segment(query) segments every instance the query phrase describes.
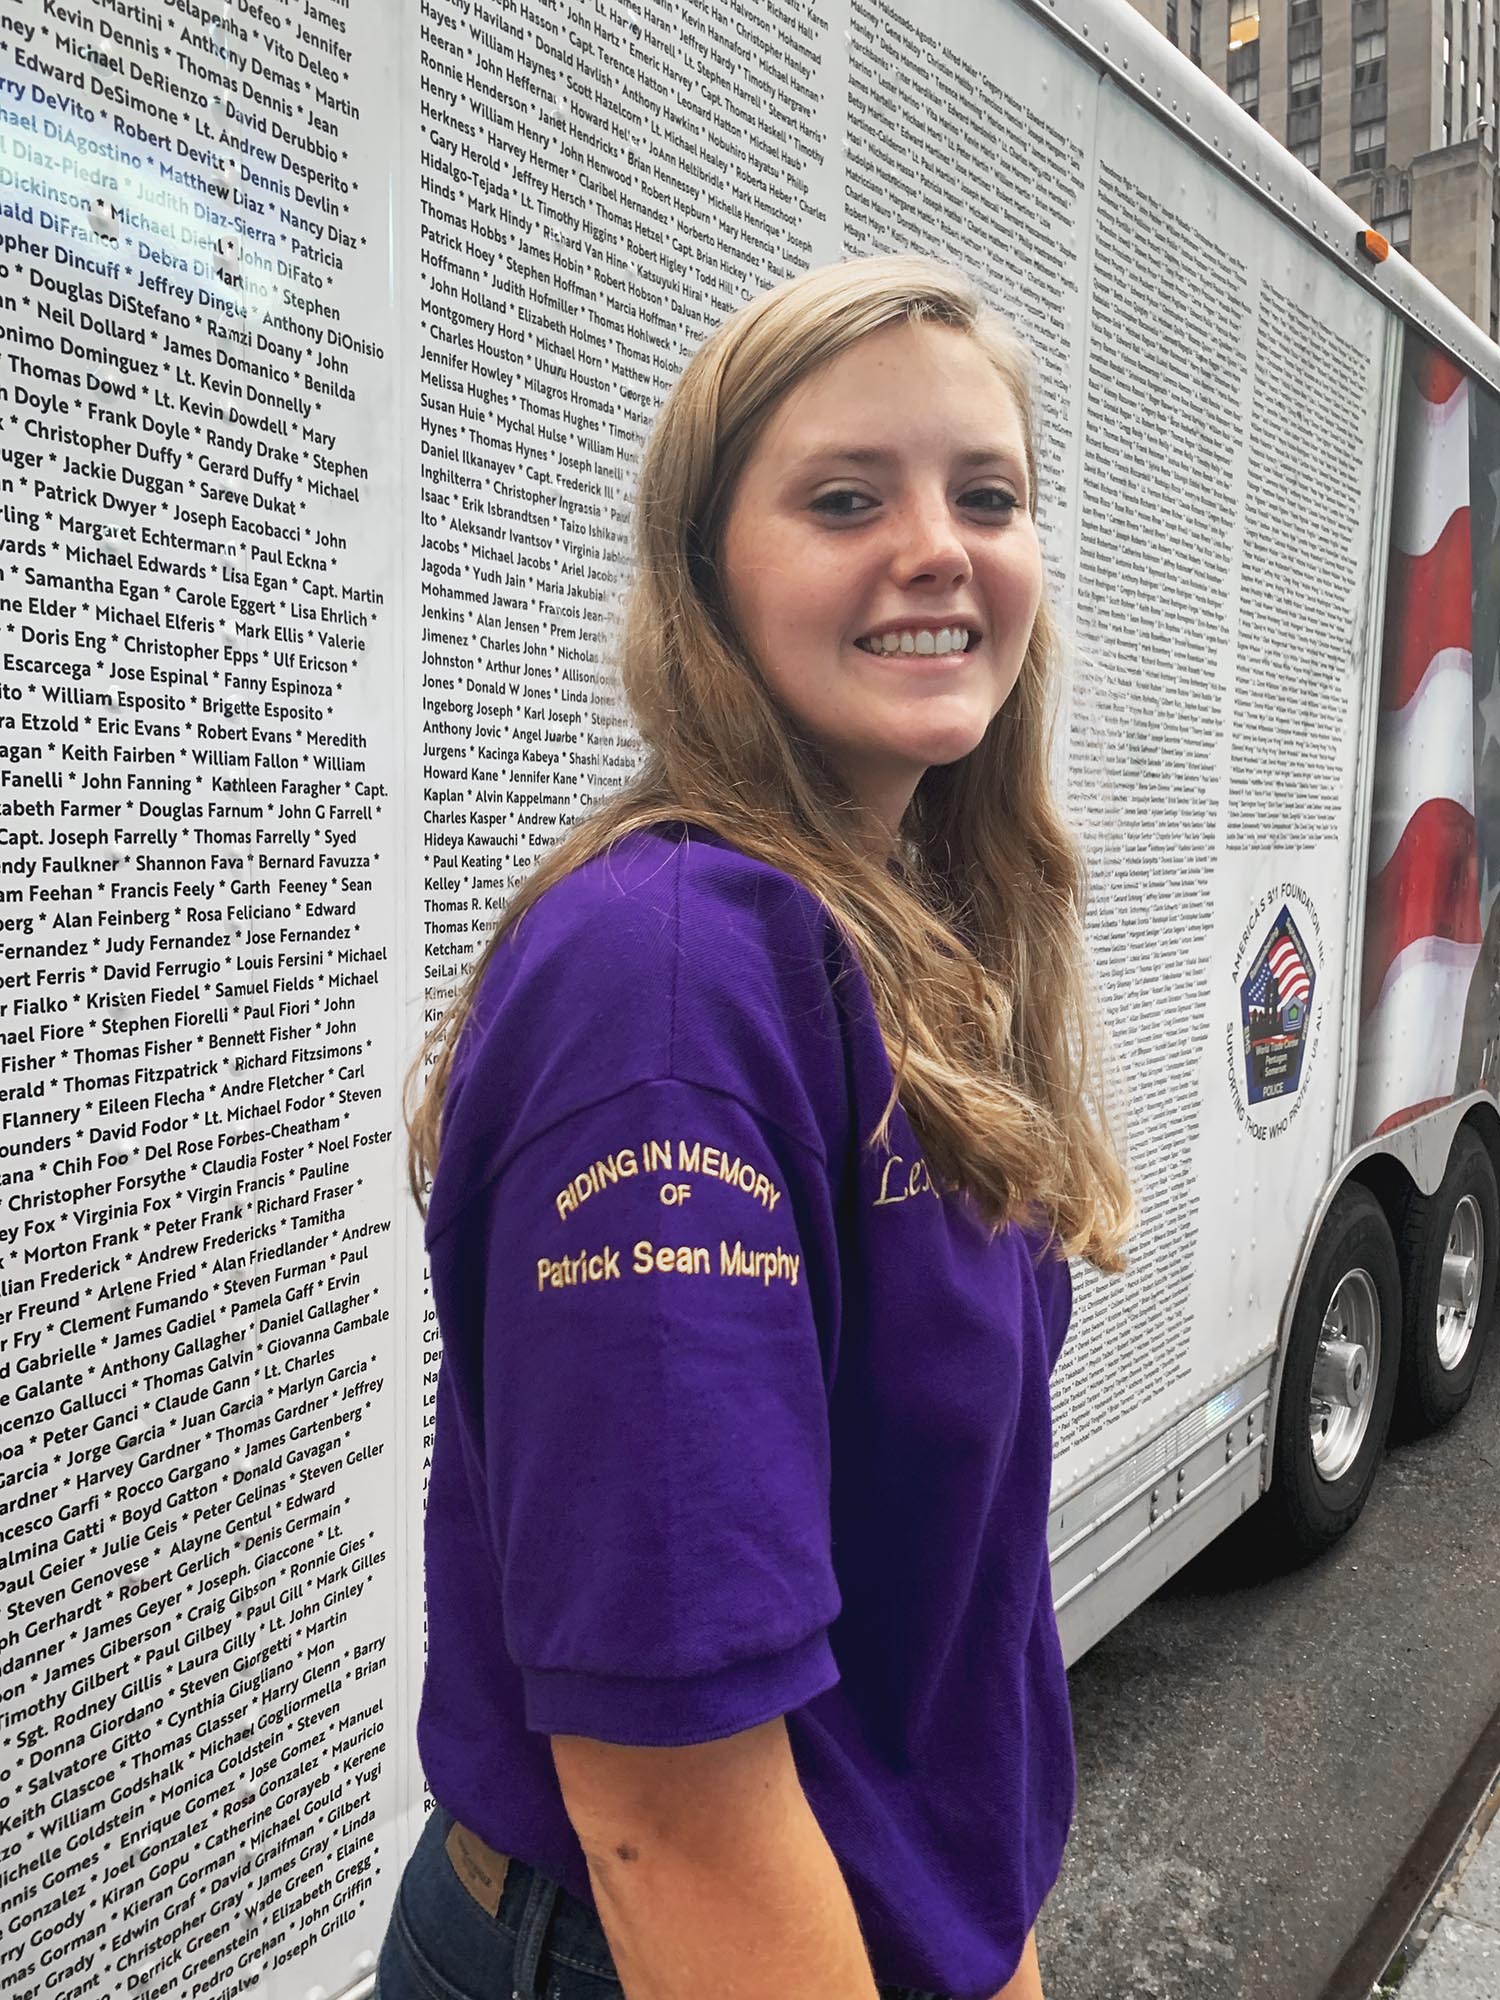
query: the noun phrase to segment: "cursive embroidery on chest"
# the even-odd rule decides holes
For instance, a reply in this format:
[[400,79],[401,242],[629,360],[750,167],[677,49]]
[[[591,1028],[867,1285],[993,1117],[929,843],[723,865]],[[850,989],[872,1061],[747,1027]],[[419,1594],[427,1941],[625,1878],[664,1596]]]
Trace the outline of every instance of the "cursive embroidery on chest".
[[918,1195],[927,1194],[941,1201],[941,1196],[924,1158],[919,1156],[909,1164],[900,1154],[892,1154],[887,1160],[882,1171],[879,1192],[872,1205],[883,1206],[902,1203]]

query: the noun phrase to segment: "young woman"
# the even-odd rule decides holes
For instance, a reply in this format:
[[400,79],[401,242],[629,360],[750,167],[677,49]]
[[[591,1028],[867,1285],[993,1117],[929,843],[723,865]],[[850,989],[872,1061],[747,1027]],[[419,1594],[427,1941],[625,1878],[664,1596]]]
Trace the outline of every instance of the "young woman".
[[1041,2000],[1033,1924],[1059,1869],[1074,1803],[1073,1741],[1045,1545],[1051,1459],[1049,1384],[1072,1306],[1068,1256],[1119,1271],[1132,1198],[1101,1113],[1081,930],[1082,863],[1049,789],[1049,741],[1058,649],[1036,535],[1035,364],[960,273],[918,257],[876,257],[805,273],[738,310],[695,354],[662,409],[642,462],[620,669],[648,755],[638,776],[570,831],[527,881],[409,1079],[427,1078],[409,1130],[444,1349],[427,1514],[428,1659],[418,1736],[435,1811],[402,1881],[377,1975],[382,2000],[859,2000],[884,1995]]

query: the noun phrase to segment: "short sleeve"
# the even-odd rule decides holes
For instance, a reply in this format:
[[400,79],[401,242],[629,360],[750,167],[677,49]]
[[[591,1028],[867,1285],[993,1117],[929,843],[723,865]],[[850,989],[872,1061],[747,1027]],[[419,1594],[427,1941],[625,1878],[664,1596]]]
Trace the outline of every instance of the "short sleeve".
[[504,1638],[523,1679],[528,1727],[631,1744],[685,1744],[734,1734],[798,1706],[839,1679],[826,1632],[841,1608],[831,1560],[829,1419],[820,1320],[836,1308],[836,1237],[827,1167],[805,1140],[787,1135],[733,1096],[671,1079],[633,1084],[555,1124],[516,1150],[450,1235],[443,1254],[483,1256],[482,1387],[485,1498],[500,1569]]
[[1042,1314],[1047,1348],[1049,1377],[1055,1372],[1070,1325],[1073,1301],[1073,1281],[1070,1261],[1062,1254],[1058,1238],[1049,1232],[1039,1239],[1032,1239],[1032,1263],[1036,1278],[1038,1302]]

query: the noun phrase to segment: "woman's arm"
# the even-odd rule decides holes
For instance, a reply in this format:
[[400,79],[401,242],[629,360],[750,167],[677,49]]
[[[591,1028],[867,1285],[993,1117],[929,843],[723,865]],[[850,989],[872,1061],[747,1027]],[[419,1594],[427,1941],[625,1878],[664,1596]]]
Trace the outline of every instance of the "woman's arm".
[[874,1979],[847,1886],[798,1780],[783,1717],[734,1736],[683,1748],[632,1748],[569,1735],[550,1738],[566,1808],[585,1852],[599,1914],[627,2000],[784,2000],[787,1994],[817,1994],[820,2000],[876,2000]]
[[1035,1937],[1035,1927],[1029,1934],[1016,1972],[1003,1988],[993,1996],[993,2000],[1044,2000],[1040,1976]]

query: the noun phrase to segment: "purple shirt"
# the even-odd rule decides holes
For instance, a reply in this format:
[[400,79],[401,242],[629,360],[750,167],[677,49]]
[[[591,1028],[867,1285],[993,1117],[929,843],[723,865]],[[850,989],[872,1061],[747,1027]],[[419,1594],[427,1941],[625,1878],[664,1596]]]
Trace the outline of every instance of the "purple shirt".
[[426,1525],[428,1657],[417,1739],[432,1795],[494,1848],[538,1867],[596,1909],[586,1862],[565,1810],[547,1738],[558,1732],[635,1745],[681,1745],[727,1736],[783,1714],[800,1781],[846,1880],[877,1980],[986,2000],[1009,1978],[1061,1863],[1074,1803],[1075,1753],[1045,1545],[1051,1466],[1050,1380],[1072,1308],[1068,1265],[1015,1225],[991,1241],[967,1197],[937,1192],[901,1106],[891,1114],[890,1153],[864,1150],[893,1080],[864,977],[820,901],[796,881],[693,826],[632,834],[549,889],[492,959],[455,1060],[426,1232],[443,1346]]

